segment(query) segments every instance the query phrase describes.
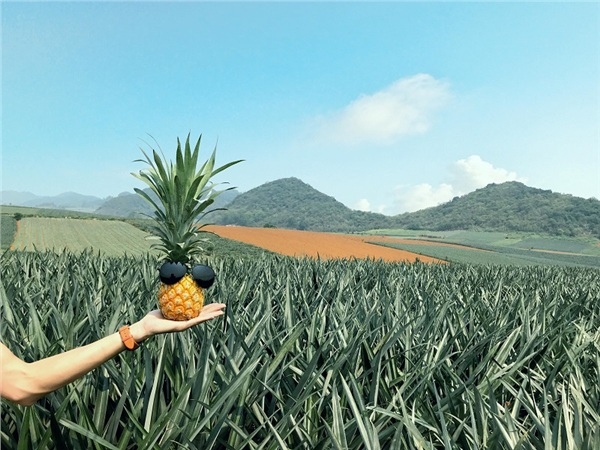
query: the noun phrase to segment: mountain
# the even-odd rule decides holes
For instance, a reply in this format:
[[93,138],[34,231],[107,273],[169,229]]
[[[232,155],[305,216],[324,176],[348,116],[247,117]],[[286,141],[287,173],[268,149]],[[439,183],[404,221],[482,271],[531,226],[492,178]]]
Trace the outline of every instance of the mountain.
[[8,205],[25,206],[26,203],[36,199],[39,197],[30,192],[6,191],[0,191],[1,204]]
[[[124,192],[115,197],[110,197],[106,199],[69,192],[53,196],[39,196],[29,192],[7,191],[0,191],[0,204],[5,205],[22,206],[42,208],[88,212],[108,216],[130,218],[143,217],[154,214],[151,206],[138,195],[132,192]],[[215,200],[210,209],[223,208],[240,193],[235,190],[225,190]],[[151,193],[150,188],[144,191]]]
[[331,196],[325,195],[298,179],[292,177],[269,182],[248,191],[235,198],[227,207],[227,211],[215,212],[211,217],[211,222],[222,224],[230,224],[260,227],[277,227],[303,230],[326,231],[342,231],[346,232],[372,228],[387,228],[391,222],[389,217],[379,214],[351,210]]
[[[567,236],[592,236],[600,239],[600,201],[592,198],[586,199],[530,187],[518,182],[492,184],[438,206],[395,216],[351,210],[334,198],[320,192],[296,178],[284,178],[264,184],[241,194],[237,190],[225,191],[219,195],[211,209],[227,207],[226,211],[214,210],[205,220],[210,223],[337,232],[355,232],[375,229],[398,228],[439,231],[449,230],[520,231]],[[40,197],[30,193],[2,191],[2,203],[23,206],[45,207],[89,211],[104,215],[130,218],[153,214],[148,204],[136,194],[125,192],[116,197],[103,200],[96,197],[70,193],[52,197]]]
[[[123,192],[116,197],[110,198],[99,207],[95,212],[97,214],[119,217],[124,217],[131,218],[153,216],[153,208],[148,202],[135,193]],[[235,190],[227,190],[218,195],[209,210],[212,210],[224,207],[240,194]],[[151,189],[147,188],[143,190],[150,195],[153,199],[157,200],[156,196]]]
[[95,214],[117,217],[125,217],[130,218],[139,217],[152,214],[153,210],[149,204],[137,194],[129,192],[124,192],[115,197],[109,198],[95,210]]
[[600,200],[586,199],[530,187],[518,182],[492,184],[436,207],[390,217],[379,214],[351,210],[333,198],[321,193],[305,183],[295,178],[285,178],[261,185],[240,195],[227,207],[227,211],[216,212],[210,219],[214,223],[262,227],[275,227],[340,232],[353,232],[384,228],[401,228],[431,230],[448,230],[467,229],[487,231],[523,231],[572,236],[589,235],[600,238]]
[[57,209],[63,209],[92,212],[106,201],[98,197],[69,192],[54,196],[39,196],[28,192],[6,191],[1,191],[2,204],[10,205]]
[[515,181],[498,184],[492,184],[461,197],[456,197],[451,201],[438,206],[411,213],[406,213],[396,217],[398,223],[403,228],[415,229],[444,230],[471,229],[490,231],[519,231],[536,232],[567,236],[590,235],[600,238],[600,201],[592,198],[586,199],[530,187]]

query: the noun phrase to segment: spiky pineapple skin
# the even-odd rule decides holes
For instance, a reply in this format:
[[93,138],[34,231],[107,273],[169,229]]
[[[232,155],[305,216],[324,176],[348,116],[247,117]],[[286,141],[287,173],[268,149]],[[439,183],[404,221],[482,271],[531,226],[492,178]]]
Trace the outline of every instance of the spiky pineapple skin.
[[186,274],[183,278],[176,283],[171,285],[161,283],[158,292],[158,302],[159,308],[164,317],[168,319],[182,321],[191,319],[197,317],[201,312],[204,302],[204,289],[199,287],[190,275]]

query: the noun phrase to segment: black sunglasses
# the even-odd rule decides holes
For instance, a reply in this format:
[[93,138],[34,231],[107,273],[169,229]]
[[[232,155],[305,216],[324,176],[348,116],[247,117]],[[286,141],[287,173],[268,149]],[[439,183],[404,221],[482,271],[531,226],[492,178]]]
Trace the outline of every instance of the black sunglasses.
[[181,280],[187,273],[191,273],[191,275],[195,282],[201,287],[206,289],[212,286],[215,280],[215,273],[213,269],[207,265],[199,264],[193,266],[190,272],[188,266],[179,262],[174,262],[166,261],[161,266],[159,270],[159,275],[161,282],[170,285],[174,284]]

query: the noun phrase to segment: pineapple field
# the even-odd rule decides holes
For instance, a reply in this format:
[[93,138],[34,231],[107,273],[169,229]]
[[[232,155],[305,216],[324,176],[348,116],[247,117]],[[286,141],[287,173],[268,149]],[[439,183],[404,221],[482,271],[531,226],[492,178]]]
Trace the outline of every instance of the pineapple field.
[[[199,162],[200,137],[192,147],[189,134],[183,146],[178,138],[174,162],[166,160],[160,151],[143,152],[144,169],[132,174],[153,192],[134,189],[155,211],[150,222],[101,221],[94,218],[24,217],[15,213],[2,229],[0,303],[2,341],[19,357],[30,362],[100,339],[158,307],[166,318],[179,321],[196,317],[204,304],[215,302],[227,304],[225,316],[180,333],[153,337],[134,352],[124,352],[82,378],[54,392],[28,408],[3,401],[0,443],[3,449],[310,449],[600,449],[600,276],[595,255],[568,252],[550,264],[526,248],[510,248],[509,258],[498,258],[497,250],[415,240],[408,242],[388,236],[365,236],[235,227],[204,228],[203,218],[220,193],[209,179],[241,160],[216,167],[214,150],[206,161]],[[227,241],[250,243],[240,254]],[[475,264],[460,263],[461,258],[483,255]],[[509,263],[517,257],[523,267]]]
[[[203,260],[216,271],[216,282],[206,293],[206,301],[227,303],[226,316],[181,333],[154,337],[134,352],[123,353],[81,379],[53,393],[29,408],[2,401],[0,444],[3,449],[531,449],[598,449],[600,444],[600,270],[593,268],[410,263],[365,259],[313,259],[264,253],[242,258],[214,253]],[[2,340],[18,357],[31,361],[96,340],[156,308],[158,258],[147,253],[142,256],[97,254],[91,251],[15,251],[6,251],[0,260]]]
[[16,250],[51,250],[60,251],[66,249],[76,252],[81,252],[90,249],[101,251],[104,255],[117,256],[145,253],[151,251],[151,245],[147,238],[148,234],[130,224],[120,221],[99,220],[71,218],[66,219],[50,217],[26,217],[18,221],[19,227],[10,248]]

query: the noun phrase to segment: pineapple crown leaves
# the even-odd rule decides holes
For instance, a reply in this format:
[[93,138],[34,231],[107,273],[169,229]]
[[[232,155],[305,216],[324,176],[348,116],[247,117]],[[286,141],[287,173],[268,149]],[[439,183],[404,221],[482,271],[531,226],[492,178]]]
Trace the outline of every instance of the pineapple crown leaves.
[[154,234],[160,239],[160,243],[152,246],[165,254],[170,261],[187,263],[192,257],[202,253],[201,240],[198,231],[207,224],[199,223],[209,211],[205,211],[220,193],[233,188],[220,191],[215,190],[216,184],[209,182],[214,176],[242,160],[236,160],[215,168],[216,146],[209,158],[198,168],[198,161],[201,139],[201,135],[192,151],[189,133],[183,148],[178,137],[175,163],[167,162],[166,158],[151,147],[152,158],[141,148],[144,158],[135,161],[147,163],[147,169],[131,174],[147,184],[158,198],[158,202],[142,190],[136,188],[135,192],[151,204],[154,209]]

